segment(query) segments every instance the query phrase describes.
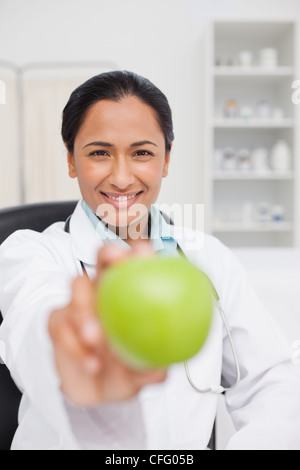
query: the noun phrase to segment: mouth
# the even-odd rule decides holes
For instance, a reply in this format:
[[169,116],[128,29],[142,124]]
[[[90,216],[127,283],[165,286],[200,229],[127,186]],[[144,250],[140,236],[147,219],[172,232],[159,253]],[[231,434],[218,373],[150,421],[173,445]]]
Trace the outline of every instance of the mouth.
[[116,208],[121,209],[130,207],[130,206],[136,202],[139,197],[143,192],[144,191],[140,191],[138,192],[132,193],[124,195],[123,194],[107,193],[101,192],[105,199],[108,203],[113,205]]

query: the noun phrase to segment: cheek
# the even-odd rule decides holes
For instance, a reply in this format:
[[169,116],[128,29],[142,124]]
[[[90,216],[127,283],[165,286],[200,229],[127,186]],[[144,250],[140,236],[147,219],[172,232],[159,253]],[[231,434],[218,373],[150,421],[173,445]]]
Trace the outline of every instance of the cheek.
[[144,165],[143,167],[139,169],[139,177],[146,183],[148,187],[152,187],[156,186],[161,183],[163,173],[163,169],[164,163],[160,161],[155,161],[148,165]]
[[83,184],[86,186],[94,186],[94,185],[99,183],[99,180],[103,179],[105,176],[105,169],[98,164],[98,165],[94,163],[89,161],[87,162],[83,162],[81,161],[78,166],[77,168],[78,180]]

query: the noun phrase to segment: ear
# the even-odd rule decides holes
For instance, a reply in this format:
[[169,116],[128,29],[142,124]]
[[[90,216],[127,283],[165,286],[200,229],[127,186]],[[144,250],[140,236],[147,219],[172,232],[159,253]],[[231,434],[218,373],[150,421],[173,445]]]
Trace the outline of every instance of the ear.
[[76,168],[74,156],[68,151],[67,156],[68,165],[69,173],[70,178],[75,178],[77,177],[77,173]]
[[163,175],[161,176],[166,177],[168,175],[168,171],[170,160],[170,155],[172,147],[172,143],[171,146],[170,151],[169,151],[166,153],[164,165],[163,170]]

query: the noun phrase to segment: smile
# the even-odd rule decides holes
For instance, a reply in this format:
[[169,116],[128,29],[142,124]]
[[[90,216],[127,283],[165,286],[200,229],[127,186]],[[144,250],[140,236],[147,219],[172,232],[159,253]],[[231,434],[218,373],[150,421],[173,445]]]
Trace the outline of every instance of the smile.
[[107,202],[109,201],[110,204],[119,209],[127,208],[136,202],[136,201],[143,191],[138,191],[140,192],[133,193],[126,195],[120,195],[101,192],[102,196],[103,195]]
[[102,193],[110,199],[117,201],[125,201],[131,199],[132,199],[136,196],[137,196],[138,193],[136,193],[132,195],[128,196],[117,196],[117,197],[109,195],[110,194]]

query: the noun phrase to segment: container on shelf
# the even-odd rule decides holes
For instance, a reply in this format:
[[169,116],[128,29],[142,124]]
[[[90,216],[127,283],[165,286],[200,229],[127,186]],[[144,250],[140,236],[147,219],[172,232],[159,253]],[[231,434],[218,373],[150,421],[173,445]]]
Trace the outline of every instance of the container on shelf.
[[281,172],[286,172],[291,170],[291,151],[289,146],[284,139],[279,139],[274,146],[271,151],[270,158],[270,162],[271,168],[275,171]]
[[257,205],[256,215],[257,217],[257,222],[261,223],[265,223],[273,221],[272,220],[272,215],[271,206],[269,203],[265,202],[262,202]]
[[229,147],[228,147],[224,149],[222,169],[226,171],[235,171],[237,162],[236,159],[236,152],[233,148]]
[[284,220],[285,213],[285,209],[283,205],[275,205],[271,207],[272,220],[275,222],[283,222]]
[[253,112],[253,108],[249,106],[242,106],[240,112],[240,116],[243,120],[247,120],[252,119],[254,114]]
[[238,62],[239,66],[244,67],[251,67],[253,64],[253,53],[250,51],[241,51],[238,56]]
[[251,169],[251,155],[250,150],[246,148],[241,148],[237,153],[237,170],[242,171],[250,171]]
[[263,147],[256,147],[252,152],[251,157],[252,169],[257,172],[270,172],[269,159],[269,152],[267,148]]
[[261,119],[270,119],[271,117],[271,107],[268,101],[266,100],[262,100],[258,103],[257,112],[257,117]]
[[225,118],[227,118],[234,119],[239,117],[239,106],[236,100],[232,99],[228,100],[227,100],[224,107],[224,114]]
[[261,67],[267,67],[265,68],[271,67],[273,68],[278,66],[278,50],[275,48],[264,48],[260,50],[259,55],[259,63]]

